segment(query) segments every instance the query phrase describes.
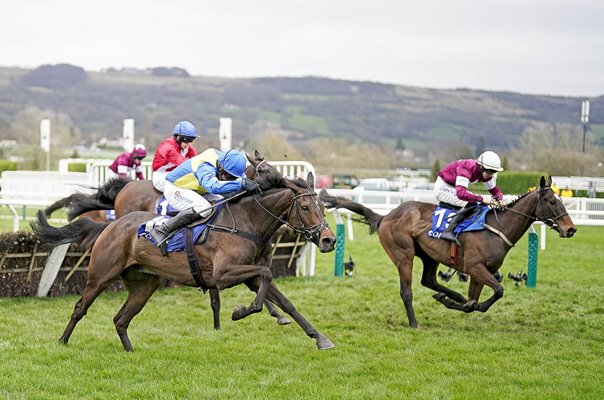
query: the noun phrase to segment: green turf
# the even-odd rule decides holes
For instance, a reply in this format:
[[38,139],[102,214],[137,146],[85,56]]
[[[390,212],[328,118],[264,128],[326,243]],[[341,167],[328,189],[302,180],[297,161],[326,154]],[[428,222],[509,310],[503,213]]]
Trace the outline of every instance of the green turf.
[[[125,299],[125,293],[109,293],[101,295],[75,330],[68,346],[57,344],[78,297],[0,299],[0,399],[417,399],[601,399],[604,392],[604,328],[602,227],[580,227],[574,239],[559,239],[548,230],[547,250],[540,251],[537,288],[529,289],[504,279],[505,296],[486,313],[465,314],[449,310],[432,299],[432,292],[419,284],[421,267],[416,262],[414,273],[414,302],[420,329],[410,330],[398,291],[398,277],[375,235],[369,236],[365,225],[355,225],[355,241],[346,243],[345,257],[352,255],[358,269],[354,278],[334,277],[334,253],[318,256],[316,277],[278,279],[278,285],[310,322],[333,341],[337,348],[321,352],[297,325],[279,326],[264,312],[237,322],[230,321],[230,311],[238,304],[248,304],[254,296],[244,286],[222,291],[222,331],[216,332],[212,327],[208,296],[190,288],[164,289],[155,294],[141,314],[134,319],[129,330],[135,353],[124,353],[111,321]],[[501,270],[504,274],[526,270],[527,245],[525,236],[510,253]],[[465,292],[467,285],[454,278],[448,285]]]

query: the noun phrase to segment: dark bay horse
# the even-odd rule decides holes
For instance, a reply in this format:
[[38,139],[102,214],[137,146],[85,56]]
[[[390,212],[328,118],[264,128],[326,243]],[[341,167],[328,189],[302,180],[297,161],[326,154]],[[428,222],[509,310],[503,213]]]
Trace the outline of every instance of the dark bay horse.
[[[261,311],[265,298],[276,304],[296,321],[308,336],[314,339],[319,350],[335,347],[326,336],[320,333],[298,312],[294,306],[276,287],[270,270],[271,238],[275,231],[285,223],[295,231],[302,233],[323,252],[333,251],[336,240],[325,220],[323,204],[317,201],[314,189],[314,177],[310,173],[306,182],[300,179],[291,180],[275,174],[276,179],[271,188],[264,188],[262,194],[247,195],[227,203],[217,216],[204,244],[195,247],[200,273],[208,288],[223,289],[243,283],[257,294],[249,307],[239,306],[233,311],[232,319],[237,320]],[[115,327],[125,351],[133,351],[127,332],[130,321],[141,311],[148,300],[158,287],[160,276],[190,286],[198,286],[191,273],[185,252],[171,253],[164,257],[158,248],[143,238],[136,237],[139,225],[153,218],[155,214],[137,211],[125,215],[111,223],[98,223],[88,219],[79,219],[61,228],[49,225],[43,212],[38,212],[37,221],[32,223],[32,229],[42,242],[52,245],[75,242],[86,248],[92,247],[88,270],[87,284],[59,341],[67,343],[76,325],[80,321],[99,294],[113,281],[120,278],[124,281],[128,294],[126,301],[114,318]]]
[[[551,176],[547,182],[542,176],[539,188],[520,197],[500,210],[491,210],[487,215],[485,223],[494,229],[461,233],[458,237],[462,245],[458,250],[455,265],[451,262],[450,250],[451,242],[428,236],[436,205],[414,201],[404,202],[385,216],[378,214],[360,204],[345,198],[330,196],[323,190],[320,194],[320,198],[328,208],[344,208],[363,216],[372,233],[377,231],[382,246],[397,268],[400,279],[400,294],[406,310],[410,326],[415,329],[418,325],[412,303],[412,272],[414,255],[418,257],[424,262],[421,284],[437,292],[433,297],[448,308],[468,312],[478,311],[485,312],[499,299],[503,296],[503,288],[493,275],[501,266],[512,245],[518,241],[535,221],[541,221],[557,231],[561,237],[572,237],[577,230],[561,201],[551,189]],[[438,283],[436,277],[439,263],[449,266],[470,275],[471,279],[467,299],[461,294]],[[480,294],[485,284],[495,292],[489,299],[479,303]]]
[[[151,180],[134,180],[118,177],[109,180],[92,195],[77,193],[56,202],[44,211],[48,217],[53,211],[62,207],[68,208],[68,218],[71,222],[76,218],[88,217],[99,222],[107,221],[106,217],[106,210],[115,210],[116,219],[134,211],[156,212],[158,204],[163,194],[154,187]],[[253,160],[247,153],[246,155],[250,164],[246,170],[248,178],[257,181],[261,187],[266,186],[275,175],[280,173],[262,157],[256,149]],[[210,289],[210,302],[213,313],[214,329],[220,330],[220,296],[218,290]],[[275,318],[280,325],[286,325],[292,323],[289,319],[280,313],[272,303],[267,301],[265,305],[270,315]]]

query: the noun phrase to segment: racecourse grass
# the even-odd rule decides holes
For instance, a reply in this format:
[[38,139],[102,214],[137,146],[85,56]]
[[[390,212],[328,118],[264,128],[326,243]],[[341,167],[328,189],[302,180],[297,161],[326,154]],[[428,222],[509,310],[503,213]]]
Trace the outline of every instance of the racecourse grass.
[[[451,399],[601,399],[604,392],[604,319],[602,227],[581,227],[573,239],[560,239],[550,230],[547,235],[547,250],[539,252],[539,268],[537,288],[518,287],[507,276],[508,272],[526,271],[527,243],[525,236],[510,253],[503,266],[505,294],[487,313],[466,314],[446,309],[430,297],[434,293],[420,285],[421,264],[416,263],[414,273],[414,303],[420,329],[410,330],[399,293],[397,273],[380,246],[377,235],[368,236],[367,226],[355,224],[355,240],[346,242],[345,258],[351,254],[357,266],[356,277],[333,277],[334,253],[318,256],[315,278],[282,278],[277,283],[305,317],[333,341],[337,348],[321,352],[297,325],[279,326],[265,311],[233,323],[229,312],[238,304],[250,304],[252,293],[240,286],[222,292],[222,331],[213,331],[208,296],[191,288],[164,289],[156,293],[128,329],[135,352],[124,353],[111,321],[125,299],[125,293],[106,293],[100,296],[76,328],[67,347],[56,342],[65,327],[77,298],[0,298],[0,399],[13,399]],[[468,285],[454,278],[447,284],[465,293]],[[482,298],[492,293],[486,288]]]

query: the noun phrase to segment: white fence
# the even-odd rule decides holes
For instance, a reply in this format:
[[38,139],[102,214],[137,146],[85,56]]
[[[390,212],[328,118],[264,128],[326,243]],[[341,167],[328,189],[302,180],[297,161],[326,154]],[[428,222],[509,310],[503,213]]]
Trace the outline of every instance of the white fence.
[[[412,200],[438,204],[431,191],[417,191],[397,192],[375,191],[367,191],[361,188],[353,189],[327,189],[330,195],[346,197],[371,209],[375,212],[384,215],[388,213],[403,202]],[[604,226],[604,199],[586,198],[564,198],[563,196],[562,200],[575,225],[592,226]],[[546,247],[546,225],[538,222],[534,224],[540,227],[540,246],[543,251]],[[348,236],[351,241],[354,237],[352,230],[351,215],[353,214],[347,210],[339,210],[340,213],[347,216]],[[504,199],[506,203],[511,201],[518,196],[506,195]]]
[[[65,160],[61,160],[59,172],[53,171],[3,171],[0,181],[0,206],[7,206],[12,214],[13,224],[13,231],[19,230],[21,218],[14,206],[23,206],[46,207],[58,200],[77,192],[90,193],[96,188],[102,186],[107,179],[107,171],[112,162],[111,160],[93,160],[69,159],[68,162],[82,162],[86,164],[86,172],[67,172],[68,164]],[[316,180],[316,172],[310,163],[302,161],[270,161],[271,165],[275,166],[284,176],[306,178],[309,172],[312,172]],[[296,274],[313,276],[315,272],[316,247],[307,242],[296,265]],[[151,162],[143,162],[143,174],[146,178],[150,178],[152,173]],[[296,244],[284,242],[276,245],[278,247],[290,247]]]

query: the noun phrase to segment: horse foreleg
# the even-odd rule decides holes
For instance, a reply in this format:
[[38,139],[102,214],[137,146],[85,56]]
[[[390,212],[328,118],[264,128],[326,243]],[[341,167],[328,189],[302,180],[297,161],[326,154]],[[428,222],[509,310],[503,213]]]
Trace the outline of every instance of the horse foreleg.
[[438,266],[438,262],[430,258],[426,257],[422,257],[422,259],[424,266],[421,283],[422,285],[431,289],[438,293],[442,293],[456,302],[464,304],[468,301],[463,295],[457,292],[438,283],[437,278],[436,280]]
[[256,296],[249,307],[241,306],[236,307],[232,314],[232,319],[237,320],[241,319],[251,314],[262,311],[264,302],[269,285],[272,280],[272,274],[268,266],[260,265],[233,265],[216,269],[214,273],[216,284],[219,289],[231,287],[249,280],[258,279],[260,282]]
[[95,283],[89,281],[84,290],[81,297],[75,305],[73,313],[67,326],[59,340],[60,343],[67,344],[72,333],[76,325],[86,314],[88,309],[101,292],[109,286],[110,281],[106,281]]
[[128,296],[123,306],[114,318],[114,324],[118,335],[121,341],[125,351],[132,353],[133,349],[127,333],[128,326],[131,321],[143,308],[151,296],[159,286],[160,280],[158,276],[145,274],[144,279],[130,280],[124,279],[125,286],[128,291]]
[[331,349],[335,346],[327,337],[316,330],[313,325],[308,322],[297,310],[291,301],[282,293],[278,289],[275,284],[270,282],[266,298],[273,302],[286,313],[291,316],[294,320],[304,331],[309,337],[315,339],[317,348],[321,350]]
[[210,304],[212,309],[213,315],[214,330],[220,330],[220,295],[218,289],[209,289],[210,295]]

